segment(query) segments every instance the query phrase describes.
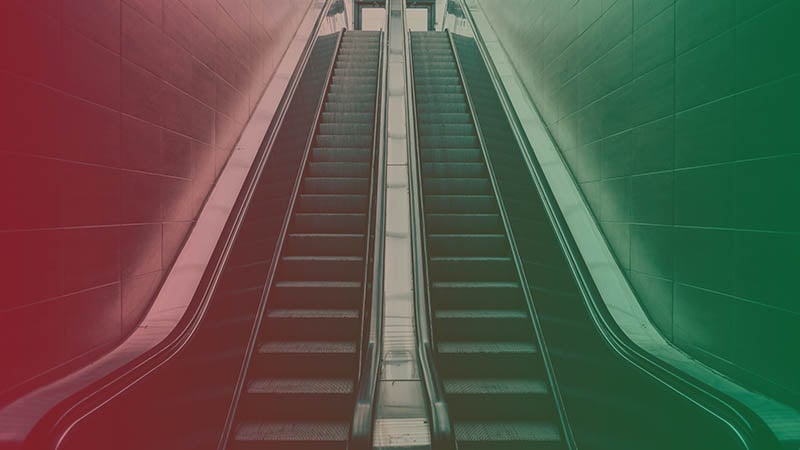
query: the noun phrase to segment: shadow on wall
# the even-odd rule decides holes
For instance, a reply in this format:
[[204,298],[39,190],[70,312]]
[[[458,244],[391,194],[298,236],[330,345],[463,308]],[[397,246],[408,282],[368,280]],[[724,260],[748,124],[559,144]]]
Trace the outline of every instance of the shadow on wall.
[[800,32],[791,19],[800,15],[800,3],[792,0],[667,0],[651,1],[621,0],[503,0],[478,0],[556,140],[618,260],[651,318],[666,337],[691,355],[733,377],[796,406],[800,405],[800,360],[791,356],[800,341],[800,305],[793,285],[800,262],[800,214],[794,205],[800,194],[796,105],[800,100]]
[[0,26],[8,43],[0,47],[0,97],[5,100],[0,119],[0,251],[2,255],[2,296],[0,300],[0,356],[5,370],[0,371],[0,386],[9,390],[55,369],[78,365],[119,342],[141,319],[184,240],[239,135],[310,4],[310,0],[289,2],[273,0],[192,2],[183,0],[69,0],[46,2],[3,1]]

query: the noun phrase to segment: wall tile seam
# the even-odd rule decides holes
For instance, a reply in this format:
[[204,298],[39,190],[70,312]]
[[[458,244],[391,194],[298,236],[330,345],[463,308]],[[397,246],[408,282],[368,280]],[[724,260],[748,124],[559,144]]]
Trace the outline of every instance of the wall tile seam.
[[657,18],[669,8],[671,7],[675,8],[676,2],[675,0],[672,0],[660,9],[652,14],[652,17],[641,23],[637,27],[636,20],[636,0],[633,3],[634,7],[632,24],[633,22],[633,29],[634,33],[644,26],[648,25]]
[[[138,69],[159,80],[159,82],[169,86],[179,92],[188,96],[197,102],[216,112],[223,113],[219,110],[217,105],[211,105],[207,103],[193,94],[172,83],[163,76],[163,74],[158,74],[123,56],[122,56],[121,60],[134,66]],[[228,87],[244,97],[245,93],[241,91],[233,84],[217,71],[211,68],[205,64],[193,54],[190,55],[194,62],[202,64],[206,68],[215,75],[215,81],[221,81],[227,84]],[[215,97],[217,92],[215,86]],[[122,74],[120,77],[122,83]]]
[[619,181],[625,179],[629,179],[647,177],[655,175],[666,175],[674,172],[674,169],[663,169],[665,170],[660,170],[644,172],[632,172],[628,174],[606,177],[601,176],[595,180],[599,181]]
[[[0,310],[0,314],[12,313],[26,308],[38,306],[42,304],[50,303],[61,300],[65,297],[68,297],[109,287],[119,284],[120,290],[120,301],[122,301],[123,285],[126,282],[141,277],[164,272],[164,267],[159,267],[158,269],[140,273],[126,274],[124,269],[121,240],[118,236],[114,243],[117,263],[119,267],[118,273],[114,281],[94,285],[71,291],[64,292],[58,295],[39,299],[23,304]],[[107,226],[94,226],[90,228],[101,228],[106,229],[128,227],[136,226],[137,225],[116,224]],[[189,221],[177,221],[153,223],[152,225],[163,225],[166,223],[186,223],[193,224],[195,220]],[[47,231],[69,231],[74,230],[77,228],[58,228]],[[164,246],[164,239],[162,232],[159,246],[162,250]]]
[[[0,69],[0,73],[5,74],[23,82],[34,85],[41,88],[45,88],[54,92],[102,109],[110,113],[125,115],[180,135],[195,141],[210,145],[215,144],[212,142],[205,142],[184,134],[179,131],[166,127],[162,124],[155,123],[123,112],[119,109],[112,108],[104,104],[98,103],[52,85],[28,78],[7,69]],[[235,122],[235,120],[223,112],[217,109],[216,106],[209,105],[191,94],[172,84],[159,75],[155,74],[147,69],[134,62],[122,58],[128,63],[158,79],[160,83],[166,84],[191,98],[195,101],[207,107],[216,114],[220,114],[230,120]],[[246,95],[231,85],[218,74],[214,72],[216,75],[242,96]],[[120,76],[120,83],[122,83],[122,76]],[[247,115],[252,114],[252,111]]]
[[[738,384],[744,382],[744,386],[757,392],[764,392],[759,386],[766,386],[772,391],[781,393],[783,395],[797,395],[797,390],[790,387],[788,388],[777,383],[772,379],[764,377],[747,369],[740,364],[735,363],[690,342],[681,340],[680,345],[700,354],[699,356],[689,354],[689,356],[700,361],[709,367],[713,371],[722,377]],[[721,372],[723,370],[729,371],[732,375]],[[677,346],[678,340],[674,340],[674,345]],[[722,370],[719,366],[723,366]],[[744,376],[744,380],[740,379]]]
[[[250,34],[247,30],[242,29],[240,24],[238,22],[234,17],[232,11],[229,11],[224,4],[218,1],[216,2],[220,8],[241,31],[241,32],[245,34]],[[252,8],[249,1],[244,3],[246,6],[249,13],[248,18],[252,17]]]
[[[65,29],[77,34],[93,43],[94,44],[99,46],[105,50],[118,56],[121,52],[121,46],[117,49],[110,48],[105,43],[101,42],[78,27],[70,23],[70,19],[66,18],[62,13],[61,16],[57,18],[58,22],[58,43],[60,48],[64,41]],[[119,43],[121,44],[121,27],[117,29],[120,33],[120,39]],[[121,8],[120,10],[120,26],[121,24]]]
[[726,95],[715,98],[707,102],[690,107],[685,109],[679,110],[676,109],[676,115],[678,115],[698,109],[720,101],[726,100],[761,89],[777,84],[792,80],[794,78],[798,78],[800,81],[800,71],[764,82],[754,86],[742,89]]
[[[579,39],[585,35],[592,25],[601,21],[605,13],[601,13],[601,15],[586,27],[578,33],[575,37],[571,39],[559,54],[554,57],[554,61],[563,56],[568,51],[572,50],[572,47],[576,46]],[[616,44],[613,46],[615,47],[625,39],[623,38]],[[559,23],[563,23],[561,20]]]
[[103,225],[74,225],[54,227],[45,227],[22,229],[0,229],[0,235],[16,233],[33,233],[42,232],[65,231],[77,231],[84,230],[117,228],[149,226],[168,224],[179,223],[194,222],[195,218],[191,220],[166,220],[154,222],[141,222],[119,223]]
[[[595,106],[600,102],[616,94],[625,89],[634,86],[636,82],[649,75],[653,72],[660,69],[669,64],[674,64],[674,62],[670,60],[659,65],[654,68],[635,77],[618,87],[608,92],[602,96],[556,122],[569,118],[577,114],[582,112],[588,108]],[[617,135],[634,129],[641,126],[652,123],[665,118],[675,116],[676,114],[673,110],[673,112],[642,123],[630,128],[617,132],[612,135],[608,135],[603,138]]]
[[31,84],[41,88],[45,88],[58,93],[69,97],[72,99],[78,100],[98,107],[110,112],[120,112],[120,110],[98,103],[64,90],[56,86],[23,76],[23,75],[7,69],[0,69],[0,74],[5,74],[16,79],[16,80]]
[[[727,33],[731,32],[735,32],[737,26],[735,25],[708,37],[707,38],[691,47],[687,48],[680,52],[677,51],[677,44],[675,45],[675,49],[676,57],[679,58],[683,56],[696,50],[704,45],[721,37]],[[678,32],[676,23],[674,33],[677,39]]]
[[[212,72],[220,79],[227,83],[230,87],[243,95],[245,94],[235,87],[231,80],[227,80],[220,72],[210,67],[197,57],[191,49],[183,46],[179,41],[175,40],[172,36],[162,29],[160,34],[187,52],[192,58],[194,63],[199,63]],[[214,105],[209,105],[165,79],[161,74],[157,74],[133,61],[127,58],[123,53],[121,42],[123,37],[121,33],[120,51],[114,53],[120,55],[123,60],[154,76],[163,82],[175,88],[207,106],[216,109]],[[215,33],[215,44],[221,44],[233,56],[237,63],[248,69],[249,73],[255,72],[238,53],[238,52],[232,49],[221,39]],[[141,18],[146,20],[148,19],[136,10],[132,8],[133,12],[137,14]],[[248,35],[248,42],[252,42],[252,36]]]
[[659,275],[635,269],[636,268],[629,268],[628,271],[632,274],[644,276],[666,282],[675,283],[674,277],[666,277]]
[[[161,25],[154,22],[148,17],[144,15],[134,3],[130,0],[120,0],[121,5],[125,5],[126,6],[135,12],[143,19],[148,22],[163,33],[164,13],[163,1],[162,1],[159,13],[161,20]],[[120,31],[122,28],[122,11],[120,14]],[[122,33],[120,33],[120,45],[122,40]],[[188,8],[190,8],[181,0],[179,0]]]
[[[644,72],[633,77],[632,80],[611,91],[564,117],[568,117],[581,111],[593,105],[619,90],[659,69],[668,64],[674,64],[673,82],[675,84],[677,94],[677,67],[679,63],[678,57],[682,56],[692,50],[689,50],[677,55],[670,60],[662,63]],[[677,109],[677,102],[674,115],[694,110],[713,103],[774,84],[786,81],[794,77],[800,76],[800,72],[796,72],[791,74],[739,90],[727,95],[716,98],[704,103],[696,105],[680,110]],[[625,40],[624,38],[616,45],[593,61],[557,87],[557,90],[560,90],[573,81],[577,82],[578,77],[593,66],[599,63],[602,58],[622,44]],[[724,34],[724,32],[703,42],[708,42]],[[548,69],[550,66],[542,68],[542,72]],[[665,116],[655,120],[659,120],[668,116]],[[734,52],[737,56],[739,52]]]
[[[594,66],[598,65],[603,59],[619,47],[623,45],[629,36],[631,38],[632,44],[636,41],[634,35],[629,35],[621,40],[616,44],[608,50],[601,54],[596,58],[582,68],[577,71],[575,75],[566,81],[561,87],[576,79]],[[655,68],[641,74],[642,75],[646,74],[655,69]],[[633,45],[630,53],[633,55]],[[631,59],[633,60],[633,56]]]
[[785,159],[800,156],[800,150],[795,151],[791,151],[788,153],[782,153],[757,157],[741,158],[736,158],[728,160],[694,165],[690,166],[678,166],[673,169],[674,172],[681,172],[707,168],[717,167],[732,166],[749,163]]
[[739,17],[741,12],[739,8],[740,4],[739,2],[736,2],[735,9],[736,25],[737,27],[748,23],[757,19],[761,16],[770,12],[774,9],[796,0],[780,0],[752,16],[742,21],[739,21]]
[[0,387],[0,394],[8,393],[31,382],[36,383],[37,380],[46,379],[51,374],[59,374],[66,368],[70,367],[77,362],[82,361],[87,359],[91,360],[103,354],[117,346],[121,341],[122,337],[103,343],[97,345],[82,353],[71,357],[64,361],[59,362],[55,365],[33,375],[19,381],[15,384],[10,386],[4,386]]
[[112,282],[95,285],[89,287],[47,298],[41,299],[22,305],[18,305],[13,307],[0,310],[0,314],[4,314],[13,313],[22,310],[64,300],[65,298],[80,294],[87,293],[119,285],[121,288],[121,279],[118,279]]
[[[547,43],[547,39],[553,34],[558,27],[560,21],[556,21],[555,24],[542,39],[541,42],[532,46],[532,50],[536,50],[543,46]],[[551,61],[547,65],[551,64],[560,57],[566,51],[566,47],[562,52],[554,56]],[[555,39],[557,38],[552,38]]]
[[702,230],[713,231],[728,232],[767,235],[771,235],[791,238],[794,237],[800,237],[800,232],[785,231],[777,230],[754,229],[750,228],[732,227],[707,226],[701,225],[692,225],[680,223],[676,223],[671,227],[676,229],[695,230]]
[[[26,157],[34,159],[46,160],[75,165],[106,169],[127,173],[140,174],[178,181],[192,181],[196,179],[192,177],[184,177],[156,172],[149,172],[140,170],[89,162],[80,160],[66,159],[53,156],[27,152],[17,151],[0,150],[0,154],[6,154]],[[105,226],[103,225],[95,225],[98,226]],[[0,229],[0,232],[5,231]]]
[[[672,344],[679,348],[691,358],[695,359],[707,365],[714,372],[726,379],[734,381],[732,377],[721,372],[719,366],[721,365],[727,368],[738,368],[737,364],[717,354],[698,346],[692,341],[681,339],[682,333],[679,332],[682,331],[679,324],[672,327],[678,332],[673,336]],[[695,352],[700,353],[700,356],[692,355],[691,352]],[[756,375],[752,374],[757,378],[762,379]],[[739,368],[744,372],[751,373]]]
[[[783,308],[760,301],[739,296],[733,293],[724,291],[717,290],[702,286],[681,281],[677,279],[672,279],[676,286],[678,285],[695,289],[706,293],[710,293],[724,298],[729,301],[742,303],[763,309],[773,313],[788,314],[794,320],[798,321],[798,325],[800,325],[800,311],[794,311],[790,309]],[[674,265],[677,267],[677,260]]]
[[[800,232],[774,230],[754,229],[748,228],[693,225],[678,223],[645,222],[628,220],[615,220],[605,219],[600,221],[602,223],[606,222],[615,223],[626,223],[635,226],[658,226],[673,229],[700,230],[729,232],[781,236],[790,238],[795,237],[800,237]],[[593,181],[582,184],[593,183],[599,183]]]
[[[792,0],[783,0],[785,1],[780,1],[770,6],[753,16],[743,21],[734,23],[734,25],[706,38],[706,39],[699,43],[678,53],[677,56],[682,56],[687,53],[692,51],[710,41],[715,39],[728,32],[734,31],[734,35],[743,26],[757,19],[761,16],[768,13],[772,10]],[[739,13],[738,6],[738,1],[736,5],[737,9],[735,12],[737,18]],[[677,35],[677,20],[675,23],[675,35]],[[676,21],[677,19],[677,11],[676,13]],[[677,51],[677,44],[676,46],[676,53]]]

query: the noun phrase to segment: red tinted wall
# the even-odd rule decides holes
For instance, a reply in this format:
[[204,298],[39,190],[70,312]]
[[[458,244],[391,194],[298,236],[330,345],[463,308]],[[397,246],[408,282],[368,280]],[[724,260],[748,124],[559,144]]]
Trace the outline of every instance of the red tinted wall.
[[56,369],[74,366],[120,341],[139,322],[173,260],[253,108],[309,6],[309,0],[0,0],[0,275],[0,393]]

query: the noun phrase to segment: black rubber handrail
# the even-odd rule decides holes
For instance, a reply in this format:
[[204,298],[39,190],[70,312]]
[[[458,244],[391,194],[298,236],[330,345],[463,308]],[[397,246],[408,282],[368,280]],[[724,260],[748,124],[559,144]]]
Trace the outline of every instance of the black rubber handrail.
[[[364,277],[361,333],[358,352],[358,388],[352,421],[349,445],[349,449],[367,450],[372,448],[372,437],[375,395],[378,381],[380,358],[383,294],[383,263],[384,255],[385,207],[384,188],[385,182],[386,104],[384,97],[386,86],[388,49],[385,30],[381,35],[381,53],[376,83],[376,99],[372,147],[370,199],[368,238],[365,254],[366,268]],[[371,256],[373,265],[368,264]]]
[[427,393],[430,418],[432,449],[437,450],[450,450],[456,448],[454,430],[446,401],[444,387],[438,370],[433,341],[433,315],[430,300],[430,291],[427,258],[424,209],[424,197],[421,190],[421,168],[418,156],[418,125],[416,120],[417,110],[413,61],[411,54],[410,33],[405,32],[405,50],[407,77],[407,89],[409,102],[407,109],[409,132],[408,147],[409,151],[408,160],[410,179],[409,188],[411,203],[410,211],[415,305],[417,327],[418,349],[422,374]]
[[173,332],[163,341],[124,366],[73,393],[65,400],[55,405],[34,423],[23,442],[0,442],[3,448],[16,448],[31,449],[56,448],[68,432],[84,419],[97,412],[124,392],[131,389],[159,368],[176,357],[194,336],[206,314],[242,223],[264,167],[294,96],[301,76],[308,62],[316,37],[319,33],[324,19],[335,0],[327,0],[316,19],[309,39],[302,50],[299,60],[288,82],[287,87],[277,106],[251,167],[245,179],[195,293],[192,304]]
[[[730,427],[746,448],[755,450],[780,448],[779,443],[763,419],[737,400],[722,393],[698,379],[683,372],[651,354],[632,341],[618,325],[607,308],[575,241],[542,169],[524,132],[522,124],[511,103],[508,93],[490,56],[484,40],[476,25],[471,11],[462,0],[457,0],[474,34],[477,46],[513,131],[515,139],[520,147],[532,178],[543,203],[550,222],[554,228],[561,251],[565,255],[594,325],[604,339],[618,355],[640,370],[690,402],[695,404]],[[552,142],[556,142],[548,130]]]
[[[323,109],[330,85],[337,56],[339,52],[344,30],[338,32],[336,45],[326,74],[324,88],[316,105],[314,124],[310,129],[305,145],[299,171],[295,180],[288,210],[284,217],[279,239],[273,254],[272,263],[265,283],[255,320],[250,335],[248,346],[238,378],[218,448],[220,450],[226,450],[232,433],[238,407],[245,384],[253,354],[255,351],[268,301],[269,295],[274,282],[278,266],[282,256],[289,226],[293,217],[304,175],[308,165],[309,157],[314,140],[319,128]],[[312,40],[317,41],[318,36],[314,36]]]
[[463,70],[454,41],[450,32],[445,30],[455,60],[459,78],[462,84],[467,102],[468,113],[473,121],[484,161],[488,171],[493,193],[506,234],[506,238],[529,313],[547,378],[558,415],[564,442],[569,450],[575,449],[576,445],[553,366],[546,341],[535,306],[516,242],[497,182],[491,160],[488,153],[480,123],[474,108],[474,104],[470,91],[463,74]]

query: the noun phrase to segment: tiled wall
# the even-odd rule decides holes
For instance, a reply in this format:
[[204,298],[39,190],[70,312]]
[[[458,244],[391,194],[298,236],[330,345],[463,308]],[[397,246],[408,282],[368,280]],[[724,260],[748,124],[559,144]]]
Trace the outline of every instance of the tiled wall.
[[5,0],[0,3],[0,240],[0,391],[116,343],[138,323],[183,241],[252,110],[310,4],[308,0]]
[[650,316],[665,335],[684,350],[728,374],[786,400],[800,403],[800,359],[795,356],[800,338],[800,297],[795,286],[800,269],[800,118],[800,26],[800,1],[784,0],[481,0],[484,10],[557,141],[617,257]]

